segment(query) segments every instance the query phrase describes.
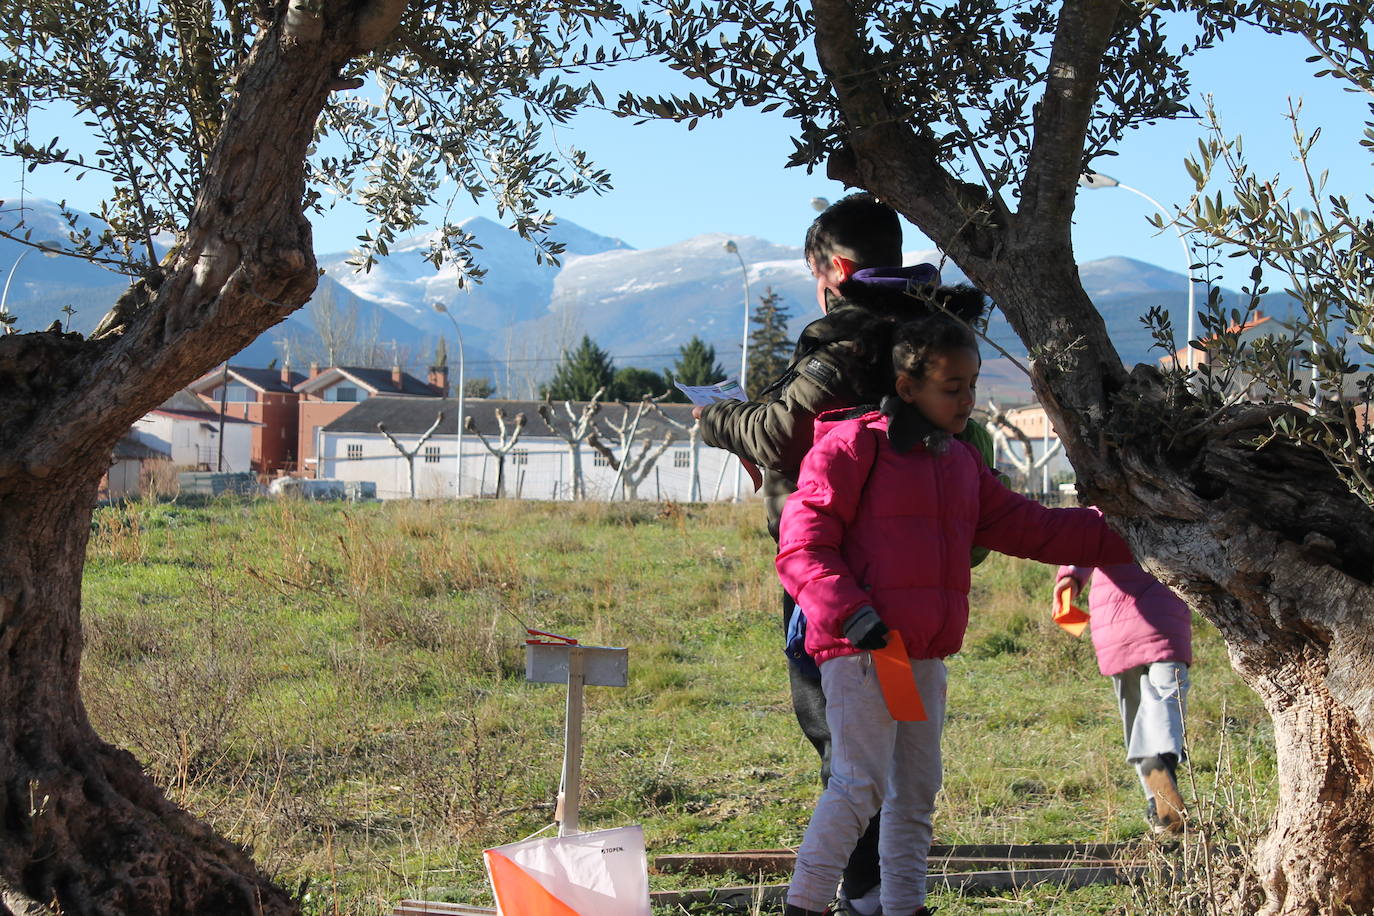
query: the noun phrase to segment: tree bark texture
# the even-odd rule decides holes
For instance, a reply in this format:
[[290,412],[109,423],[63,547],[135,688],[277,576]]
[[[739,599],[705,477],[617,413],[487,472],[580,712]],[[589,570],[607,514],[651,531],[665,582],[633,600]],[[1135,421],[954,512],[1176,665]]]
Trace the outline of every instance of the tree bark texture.
[[131,755],[101,741],[89,724],[79,691],[81,581],[96,489],[116,442],[135,420],[306,302],[317,280],[309,225],[303,214],[305,154],[332,82],[344,63],[394,25],[404,3],[397,0],[325,4],[314,29],[266,28],[240,73],[187,228],[157,274],[134,286],[92,339],[56,332],[0,336],[0,545],[0,682],[5,700],[0,725],[0,912],[83,914],[287,914],[299,912],[299,905],[258,870],[248,854],[166,799]]
[[815,0],[818,56],[830,79],[848,128],[848,148],[829,163],[831,175],[877,194],[921,228],[996,302],[1035,358],[1031,378],[1078,475],[1080,497],[1103,508],[1131,542],[1138,559],[1220,629],[1236,669],[1261,698],[1273,719],[1279,767],[1279,804],[1269,830],[1252,857],[1264,900],[1251,900],[1239,886],[1227,901],[1231,912],[1277,916],[1374,912],[1374,555],[1374,514],[1353,496],[1321,456],[1280,442],[1258,449],[1254,440],[1268,430],[1272,410],[1249,405],[1212,417],[1168,391],[1158,371],[1143,365],[1128,375],[1077,275],[1068,229],[1100,62],[1117,8],[1104,0],[1065,0],[1018,211],[1012,214],[988,190],[959,183],[934,159],[914,128],[891,119],[866,58],[863,26],[848,0]]
[[294,913],[298,908],[257,869],[247,854],[165,798],[130,754],[102,742],[91,729],[79,694],[80,628],[80,580],[99,470],[79,483],[68,479],[30,488],[24,495],[8,495],[0,512],[0,538],[7,548],[0,555],[0,682],[6,702],[0,722],[0,824],[0,903],[9,913]]

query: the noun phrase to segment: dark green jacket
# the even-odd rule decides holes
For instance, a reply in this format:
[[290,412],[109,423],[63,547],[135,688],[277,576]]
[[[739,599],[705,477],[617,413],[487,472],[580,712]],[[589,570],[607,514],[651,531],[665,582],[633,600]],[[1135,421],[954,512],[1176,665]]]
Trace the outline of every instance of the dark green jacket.
[[[808,325],[798,339],[791,368],[765,400],[753,402],[717,401],[706,407],[701,417],[702,439],[706,444],[724,449],[752,462],[765,472],[763,490],[767,505],[769,531],[775,539],[783,504],[795,489],[801,461],[812,445],[815,416],[827,410],[852,407],[874,399],[861,397],[865,378],[872,373],[872,359],[859,356],[854,337],[859,325],[880,313],[874,307],[862,307],[847,299],[839,299],[826,315]],[[982,425],[973,420],[959,437],[973,444],[991,467],[993,447],[991,436]],[[980,562],[986,551],[973,561]]]

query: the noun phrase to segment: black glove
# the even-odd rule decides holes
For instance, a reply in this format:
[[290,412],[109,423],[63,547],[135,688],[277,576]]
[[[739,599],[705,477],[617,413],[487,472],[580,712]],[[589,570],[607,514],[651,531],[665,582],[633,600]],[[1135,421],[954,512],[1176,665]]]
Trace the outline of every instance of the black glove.
[[873,607],[864,605],[846,621],[843,628],[843,634],[855,647],[865,650],[877,650],[886,646],[889,629],[883,622]]

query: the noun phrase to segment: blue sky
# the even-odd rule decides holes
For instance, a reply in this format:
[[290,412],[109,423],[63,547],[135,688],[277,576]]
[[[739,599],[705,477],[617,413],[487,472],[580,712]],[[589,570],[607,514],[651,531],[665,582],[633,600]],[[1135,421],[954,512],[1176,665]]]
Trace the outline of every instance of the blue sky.
[[[560,142],[582,147],[613,174],[614,191],[550,204],[556,213],[593,231],[620,238],[640,249],[660,246],[712,231],[798,245],[813,214],[812,198],[837,199],[847,191],[821,174],[782,168],[790,148],[790,124],[777,116],[742,110],[687,131],[684,125],[653,123],[640,125],[599,112],[589,112],[558,132]],[[1228,131],[1244,134],[1248,154],[1262,172],[1280,172],[1289,183],[1299,180],[1292,164],[1291,127],[1284,116],[1290,95],[1304,99],[1304,122],[1324,129],[1317,158],[1331,173],[1330,191],[1362,196],[1370,189],[1370,157],[1356,145],[1368,115],[1366,97],[1342,91],[1334,80],[1313,80],[1308,47],[1301,40],[1254,34],[1235,39],[1198,59],[1193,66],[1195,91],[1214,95]],[[1144,221],[1156,210],[1145,200],[1120,188],[1080,192],[1074,242],[1080,262],[1123,254],[1183,273],[1185,252],[1173,231],[1160,233]],[[1186,200],[1193,187],[1181,163],[1203,132],[1201,123],[1178,121],[1133,131],[1118,148],[1120,155],[1099,160],[1097,168],[1168,206]],[[29,195],[66,200],[81,209],[95,209],[100,183],[40,171],[23,177]],[[316,225],[316,248],[321,253],[345,250],[362,228],[360,210],[341,207]],[[17,196],[22,170],[12,163],[0,177],[0,199]],[[46,126],[70,134],[71,120],[35,118],[34,140],[46,139]],[[918,231],[908,225],[907,250],[930,247]],[[472,206],[467,215],[496,216],[487,209]]]

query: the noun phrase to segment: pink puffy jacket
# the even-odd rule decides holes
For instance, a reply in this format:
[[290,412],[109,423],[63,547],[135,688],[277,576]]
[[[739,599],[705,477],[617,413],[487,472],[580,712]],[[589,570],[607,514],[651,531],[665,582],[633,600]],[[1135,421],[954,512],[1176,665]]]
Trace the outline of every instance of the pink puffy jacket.
[[1091,591],[1089,596],[1090,630],[1101,674],[1110,676],[1138,666],[1161,661],[1192,663],[1191,611],[1167,586],[1133,562],[1094,569],[1089,566],[1063,566],[1058,571],[1057,579],[1071,577],[1082,587],[1091,575]]
[[806,649],[819,662],[860,651],[842,636],[843,623],[864,604],[872,605],[889,628],[900,630],[911,658],[945,657],[960,649],[968,619],[969,551],[973,545],[1052,563],[1111,564],[1132,561],[1126,542],[1108,528],[1097,509],[1049,509],[1004,488],[970,445],[953,439],[939,456],[920,445],[901,455],[887,443],[887,418],[875,411],[854,419],[835,419],[850,412],[825,413],[816,420],[816,443],[803,461],[798,488],[783,508],[777,566],[782,583],[808,617]]

